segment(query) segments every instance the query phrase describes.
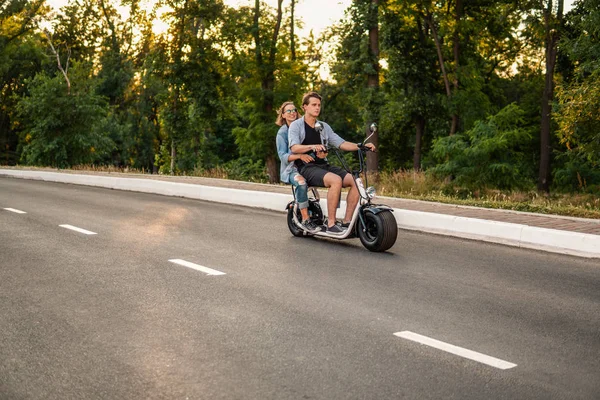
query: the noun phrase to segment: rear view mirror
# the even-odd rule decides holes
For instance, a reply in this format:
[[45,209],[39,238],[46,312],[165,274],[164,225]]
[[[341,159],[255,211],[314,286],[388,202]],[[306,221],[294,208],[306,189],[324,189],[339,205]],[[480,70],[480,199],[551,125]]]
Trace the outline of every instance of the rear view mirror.
[[367,143],[372,136],[377,132],[378,128],[377,124],[373,122],[369,127],[369,131],[371,132],[369,136],[363,141],[363,143]]
[[323,125],[318,121],[316,121],[315,124],[314,129],[319,133],[321,133],[323,130]]

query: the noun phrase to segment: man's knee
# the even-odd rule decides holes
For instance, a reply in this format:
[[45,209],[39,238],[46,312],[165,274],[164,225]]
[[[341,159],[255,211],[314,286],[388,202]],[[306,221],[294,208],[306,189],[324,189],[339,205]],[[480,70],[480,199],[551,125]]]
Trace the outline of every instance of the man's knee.
[[355,187],[356,185],[355,181],[351,175],[349,174],[348,174],[344,177],[343,182],[343,187],[347,188],[350,187]]
[[335,174],[329,173],[325,175],[324,179],[324,183],[326,187],[342,187],[343,182],[342,181],[341,177]]

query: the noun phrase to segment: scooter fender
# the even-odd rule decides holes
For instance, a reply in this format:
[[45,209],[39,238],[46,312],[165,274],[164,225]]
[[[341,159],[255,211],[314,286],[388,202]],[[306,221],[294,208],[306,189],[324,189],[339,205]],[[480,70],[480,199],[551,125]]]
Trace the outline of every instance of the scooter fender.
[[366,225],[364,218],[365,213],[371,213],[375,215],[383,211],[388,210],[392,212],[395,211],[390,207],[385,205],[375,204],[371,204],[363,206],[359,213],[358,218],[359,221],[355,224],[355,233],[358,237],[358,229],[365,229]]
[[375,204],[364,207],[362,211],[365,212],[369,212],[375,215],[383,211],[388,210],[392,212],[395,211],[391,207],[384,205]]

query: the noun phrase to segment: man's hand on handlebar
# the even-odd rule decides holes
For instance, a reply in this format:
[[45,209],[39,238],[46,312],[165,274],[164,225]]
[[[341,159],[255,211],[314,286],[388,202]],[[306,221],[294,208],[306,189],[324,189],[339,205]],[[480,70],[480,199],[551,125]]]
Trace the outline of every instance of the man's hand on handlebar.
[[366,150],[374,152],[376,151],[376,147],[375,145],[371,143],[368,143],[364,144],[360,143],[356,146],[360,149]]
[[312,145],[312,151],[316,152],[314,153],[325,152],[326,154],[327,150],[326,147],[323,145]]
[[327,157],[328,153],[328,151],[326,150],[317,150],[316,154],[317,158],[321,159],[325,159]]

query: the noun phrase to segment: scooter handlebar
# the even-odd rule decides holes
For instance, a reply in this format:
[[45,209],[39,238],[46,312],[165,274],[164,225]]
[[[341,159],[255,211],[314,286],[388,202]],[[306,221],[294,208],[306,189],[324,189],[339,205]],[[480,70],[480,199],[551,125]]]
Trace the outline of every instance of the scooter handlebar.
[[362,143],[357,143],[359,150],[365,152],[372,151],[374,150],[372,150],[364,144]]

